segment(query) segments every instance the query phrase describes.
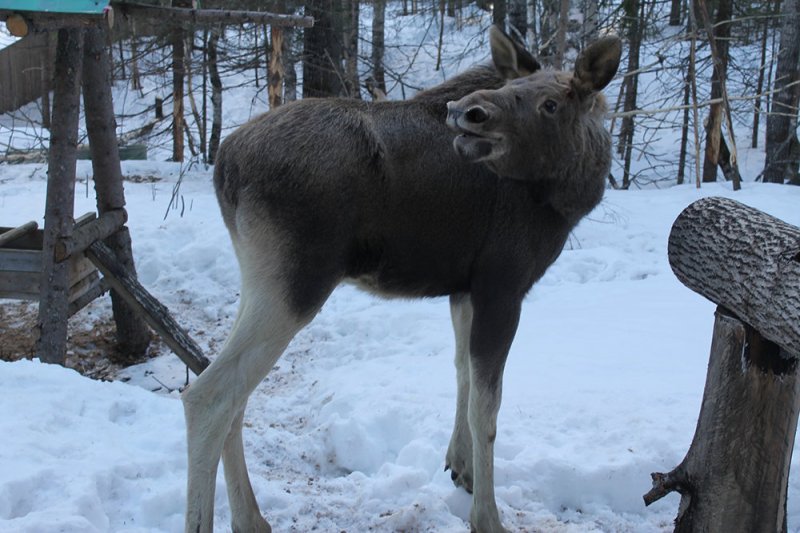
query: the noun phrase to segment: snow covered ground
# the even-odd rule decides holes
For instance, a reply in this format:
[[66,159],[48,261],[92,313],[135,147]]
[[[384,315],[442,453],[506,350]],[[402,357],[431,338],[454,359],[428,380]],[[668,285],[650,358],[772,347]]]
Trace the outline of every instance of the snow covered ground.
[[[669,226],[682,208],[703,195],[728,195],[800,226],[800,188],[748,183],[736,194],[725,184],[623,192],[608,191],[602,204],[576,229],[565,252],[528,297],[507,368],[496,450],[497,496],[504,523],[514,531],[581,532],[641,532],[669,530],[679,500],[675,494],[645,509],[641,497],[650,487],[650,472],[671,470],[688,449],[699,410],[713,323],[713,305],[678,284],[665,259]],[[454,411],[453,343],[447,300],[383,301],[346,286],[336,291],[313,323],[298,335],[276,368],[252,396],[246,417],[245,440],[250,471],[260,506],[276,531],[466,531],[471,497],[453,486],[443,467]],[[122,373],[128,383],[92,381],[66,369],[28,361],[0,364],[0,532],[168,532],[181,530],[186,471],[182,409],[176,389],[183,385],[186,369],[167,351],[162,355]],[[139,162],[125,164],[124,174],[159,177],[155,182],[126,183],[131,232],[141,280],[213,358],[232,322],[237,304],[238,271],[206,171],[187,172],[177,194],[181,209],[167,209],[180,169],[173,163]],[[0,166],[0,226],[19,223],[44,213],[45,168],[30,166]],[[795,473],[790,480],[789,528],[800,531],[800,479]],[[217,486],[217,530],[228,531],[229,511],[221,474]],[[77,185],[76,214],[92,209],[94,200],[83,182]],[[110,313],[107,297],[80,314],[87,323]],[[86,162],[79,162],[79,178],[91,172]]]
[[[641,497],[650,487],[650,472],[672,470],[688,449],[700,407],[715,307],[683,286],[672,276],[665,253],[670,224],[684,206],[705,195],[726,195],[800,226],[800,188],[748,183],[736,194],[726,184],[608,192],[602,204],[576,229],[564,253],[528,297],[507,368],[496,449],[496,491],[504,524],[516,532],[668,532],[678,509],[675,494],[645,509]],[[275,531],[466,532],[471,496],[453,486],[443,466],[455,409],[453,342],[447,300],[382,301],[344,285],[334,293],[314,322],[297,336],[278,365],[252,396],[245,423],[246,454],[257,499]],[[182,407],[177,392],[185,383],[185,366],[162,346],[162,355],[124,371],[116,383],[92,381],[70,370],[29,361],[0,364],[0,533],[167,532],[182,531],[186,472]],[[238,301],[239,271],[214,198],[209,172],[195,168],[186,172],[176,164],[154,161],[168,156],[166,140],[150,152],[151,161],[124,163],[129,220],[140,281],[167,306],[208,355],[214,358],[233,321]],[[416,86],[429,86],[488,54],[480,29],[489,25],[485,15],[445,34],[443,71],[434,71],[437,27],[387,16],[387,33],[402,34],[407,42],[387,51],[387,63],[410,75],[409,87],[391,86],[390,97],[409,96]],[[0,165],[0,225],[17,225],[44,213],[46,167],[39,165]],[[226,129],[244,121],[264,105],[248,88],[226,90]],[[94,210],[90,163],[80,161],[75,214]],[[110,316],[109,298],[102,298],[76,316],[71,324],[92,326]],[[789,529],[800,532],[800,477],[790,479]],[[221,473],[217,486],[216,530],[229,531],[229,511]],[[743,175],[752,180],[763,167],[762,153],[742,149],[739,155]],[[121,109],[144,104],[118,86],[114,101]],[[674,131],[657,139],[677,152]],[[5,310],[18,304],[0,300],[0,321]]]

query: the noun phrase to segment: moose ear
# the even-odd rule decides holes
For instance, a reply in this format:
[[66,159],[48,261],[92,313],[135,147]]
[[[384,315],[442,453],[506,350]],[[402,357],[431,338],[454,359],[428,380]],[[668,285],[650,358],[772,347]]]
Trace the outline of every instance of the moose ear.
[[506,34],[499,27],[492,25],[489,30],[491,54],[494,65],[499,74],[506,79],[513,79],[529,75],[541,68],[537,60],[522,46]]
[[594,42],[582,52],[576,60],[573,80],[573,84],[580,94],[586,95],[592,92],[600,91],[607,86],[617,72],[620,63],[622,48],[620,39],[615,36],[606,36]]

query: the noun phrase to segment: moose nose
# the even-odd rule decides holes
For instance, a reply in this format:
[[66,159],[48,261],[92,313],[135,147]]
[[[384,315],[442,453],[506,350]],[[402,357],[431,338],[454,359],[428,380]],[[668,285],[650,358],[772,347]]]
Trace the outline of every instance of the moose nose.
[[465,113],[465,119],[469,122],[477,124],[482,123],[487,121],[489,117],[489,113],[482,107],[477,105],[468,109]]

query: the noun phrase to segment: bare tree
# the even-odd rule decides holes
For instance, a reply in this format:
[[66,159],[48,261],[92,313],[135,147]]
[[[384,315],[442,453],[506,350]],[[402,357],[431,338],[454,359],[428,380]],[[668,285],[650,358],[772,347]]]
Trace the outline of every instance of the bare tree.
[[[698,0],[699,6],[709,40],[712,53],[713,67],[711,82],[711,100],[722,99],[722,102],[712,104],[709,109],[709,115],[706,127],[706,142],[703,172],[703,182],[716,182],[717,168],[721,163],[720,158],[722,139],[722,126],[723,120],[727,119],[729,132],[732,143],[735,147],[731,122],[729,118],[730,108],[725,105],[726,93],[725,78],[726,80],[729,51],[729,42],[731,34],[732,0],[718,0],[714,27],[712,28],[705,0]],[[740,179],[735,158],[735,151],[729,160],[723,163],[727,178],[733,181],[735,188],[739,188]],[[727,113],[729,117],[723,117],[723,112]]]
[[800,31],[798,27],[800,8],[800,0],[783,0],[783,16],[780,33],[780,46],[773,85],[774,92],[770,113],[767,118],[766,154],[763,178],[764,182],[779,183],[790,182],[794,184],[800,183],[798,176],[798,141],[796,135],[799,91],[797,82],[800,77],[798,73],[798,62],[800,58]]

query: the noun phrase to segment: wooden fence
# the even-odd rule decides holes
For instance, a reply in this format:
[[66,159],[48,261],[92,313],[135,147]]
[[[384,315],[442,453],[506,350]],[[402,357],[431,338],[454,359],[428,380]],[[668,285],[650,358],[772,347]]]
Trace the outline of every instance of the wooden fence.
[[45,90],[50,91],[52,84],[52,62],[54,55],[56,42],[55,33],[33,33],[0,51],[0,114],[15,110],[24,105],[41,97]]

